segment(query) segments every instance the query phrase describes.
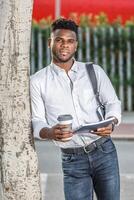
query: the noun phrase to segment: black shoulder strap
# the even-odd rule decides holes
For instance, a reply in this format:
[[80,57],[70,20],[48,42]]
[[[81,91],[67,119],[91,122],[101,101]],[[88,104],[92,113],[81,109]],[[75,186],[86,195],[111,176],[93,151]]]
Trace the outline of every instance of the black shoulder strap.
[[88,63],[87,62],[86,67],[88,74],[89,78],[90,78],[93,89],[95,95],[95,97],[98,91],[97,82],[97,81],[95,72],[93,67],[93,63]]
[[[101,102],[99,97],[99,93],[98,88],[96,75],[94,70],[93,63],[86,63],[86,67],[88,74],[89,77],[91,81],[92,86],[95,96],[97,102],[100,107],[100,109],[101,107],[103,111],[104,106]],[[102,116],[99,116],[99,119],[102,119]]]

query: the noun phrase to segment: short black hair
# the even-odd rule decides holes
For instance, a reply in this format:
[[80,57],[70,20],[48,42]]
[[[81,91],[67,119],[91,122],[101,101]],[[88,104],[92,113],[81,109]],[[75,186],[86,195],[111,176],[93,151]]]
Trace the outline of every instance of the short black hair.
[[78,38],[78,26],[73,20],[64,18],[60,18],[56,20],[52,23],[51,27],[51,31],[53,32],[58,29],[65,29],[70,30],[75,32],[76,34],[77,40]]

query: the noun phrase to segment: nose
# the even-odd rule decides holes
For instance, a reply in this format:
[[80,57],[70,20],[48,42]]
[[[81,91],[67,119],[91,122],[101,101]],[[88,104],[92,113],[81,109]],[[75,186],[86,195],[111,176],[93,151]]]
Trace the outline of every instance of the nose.
[[69,45],[68,41],[64,41],[66,40],[62,41],[62,44],[60,44],[64,47],[68,47],[68,43]]

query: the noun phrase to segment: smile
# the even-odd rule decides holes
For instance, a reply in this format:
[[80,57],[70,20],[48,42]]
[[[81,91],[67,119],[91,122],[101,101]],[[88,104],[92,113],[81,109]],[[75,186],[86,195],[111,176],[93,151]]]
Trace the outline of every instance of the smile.
[[62,51],[64,52],[59,52],[64,56],[65,56],[69,54],[69,52]]

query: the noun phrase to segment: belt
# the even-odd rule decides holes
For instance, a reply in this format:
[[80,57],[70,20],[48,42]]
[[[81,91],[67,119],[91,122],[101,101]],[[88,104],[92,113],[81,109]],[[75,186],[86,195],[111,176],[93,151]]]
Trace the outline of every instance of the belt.
[[110,140],[111,137],[109,136],[105,137],[102,137],[86,146],[73,148],[61,148],[62,153],[71,154],[80,154],[89,153],[93,151],[102,144],[107,141]]

